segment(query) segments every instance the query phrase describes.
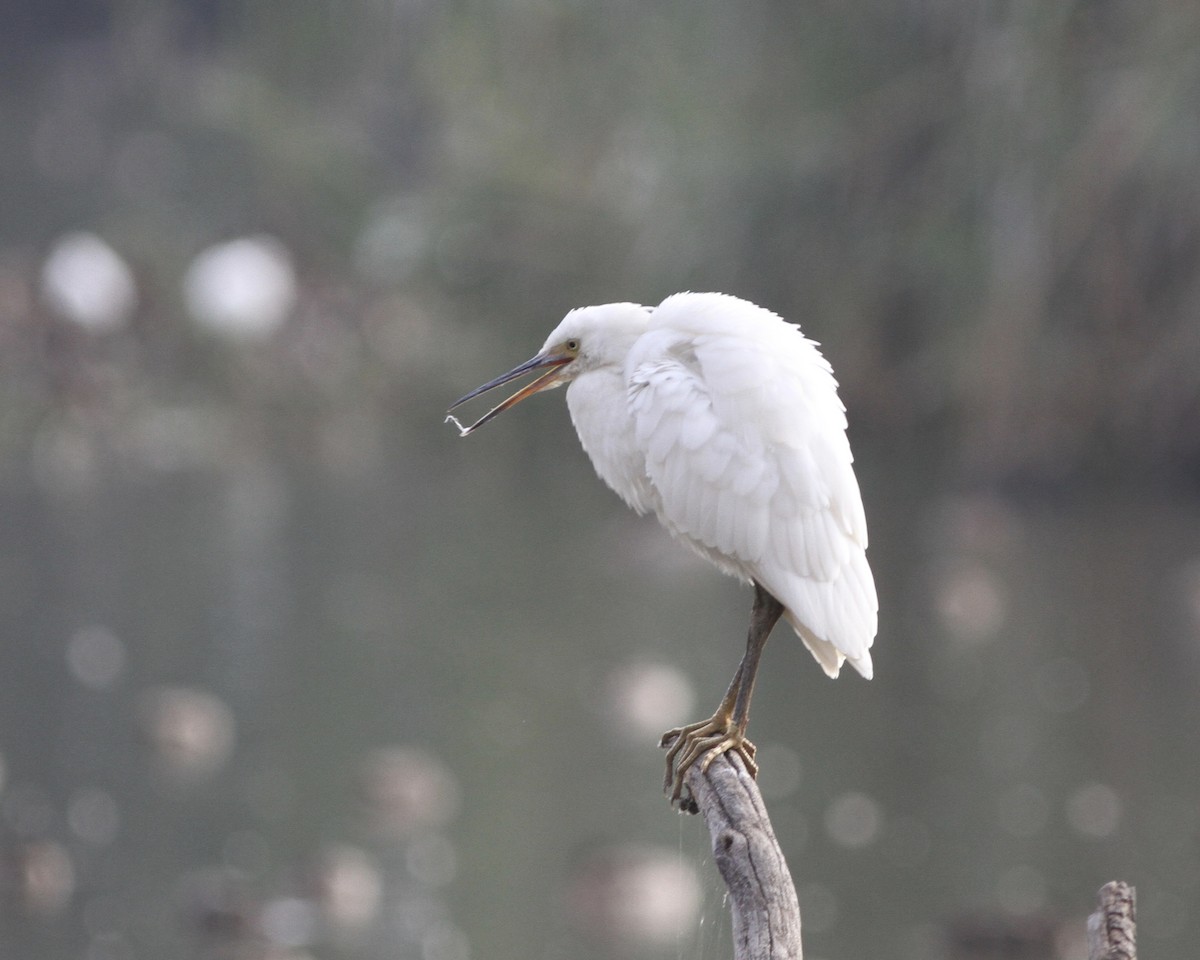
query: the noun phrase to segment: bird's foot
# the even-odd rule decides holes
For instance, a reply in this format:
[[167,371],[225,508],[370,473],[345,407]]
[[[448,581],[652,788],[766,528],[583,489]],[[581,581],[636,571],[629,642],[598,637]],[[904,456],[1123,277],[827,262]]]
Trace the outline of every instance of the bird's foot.
[[688,770],[699,761],[699,772],[704,773],[718,756],[730,751],[738,752],[750,777],[756,777],[758,768],[755,758],[756,746],[744,736],[744,730],[733,725],[731,717],[720,712],[709,719],[667,731],[660,740],[660,746],[667,749],[664,789],[669,795],[671,804],[688,813],[698,813],[696,801],[685,785],[685,776]]

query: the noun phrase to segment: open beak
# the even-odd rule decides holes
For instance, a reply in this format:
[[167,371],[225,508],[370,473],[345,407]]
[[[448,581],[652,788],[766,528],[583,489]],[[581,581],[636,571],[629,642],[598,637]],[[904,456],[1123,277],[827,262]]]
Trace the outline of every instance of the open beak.
[[573,360],[573,356],[539,354],[504,374],[476,388],[454,402],[449,409],[453,410],[462,404],[494,388],[502,385],[533,371],[544,370],[542,374],[490,410],[470,426],[465,427],[452,415],[447,415],[447,422],[454,423],[464,437],[514,405],[540,391],[557,385],[560,368]]

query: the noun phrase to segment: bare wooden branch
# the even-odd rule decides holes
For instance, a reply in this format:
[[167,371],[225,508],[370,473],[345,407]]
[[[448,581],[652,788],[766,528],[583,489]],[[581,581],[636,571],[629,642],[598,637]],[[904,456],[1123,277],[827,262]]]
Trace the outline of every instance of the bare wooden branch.
[[1136,919],[1135,888],[1122,881],[1106,883],[1099,891],[1099,909],[1088,918],[1088,960],[1136,960]]
[[735,960],[802,960],[800,910],[791,875],[772,829],[763,798],[737,753],[727,753],[717,758],[703,775],[695,764],[686,774],[686,782],[710,832],[714,859],[730,894]]

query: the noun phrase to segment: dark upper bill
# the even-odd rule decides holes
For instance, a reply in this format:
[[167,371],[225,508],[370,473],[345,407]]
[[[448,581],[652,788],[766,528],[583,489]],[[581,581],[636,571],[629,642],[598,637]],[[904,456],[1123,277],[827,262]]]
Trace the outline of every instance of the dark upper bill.
[[476,388],[454,402],[449,409],[453,410],[462,404],[494,388],[502,385],[533,371],[546,370],[541,375],[493,408],[468,427],[464,427],[456,417],[448,414],[446,421],[451,422],[460,430],[460,436],[466,436],[501,413],[530,396],[556,383],[561,367],[572,360],[572,356],[544,355],[539,354],[502,375]]

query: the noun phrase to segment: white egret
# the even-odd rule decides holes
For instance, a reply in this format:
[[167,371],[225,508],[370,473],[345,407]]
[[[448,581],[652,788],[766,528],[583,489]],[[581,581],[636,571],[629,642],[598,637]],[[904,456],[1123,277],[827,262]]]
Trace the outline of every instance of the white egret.
[[601,478],[639,514],[653,511],[670,533],[725,572],[753,584],[755,593],[745,653],[718,709],[710,719],[666,732],[661,745],[668,747],[666,783],[672,801],[694,809],[694,801],[684,799],[684,774],[698,760],[703,771],[721,752],[737,751],[753,775],[755,747],[745,736],[757,666],[767,636],[782,615],[828,675],[835,678],[846,660],[866,679],[872,676],[871,648],[877,629],[877,593],[865,554],[868,532],[846,432],[847,422],[830,365],[798,327],[747,301],[718,293],[680,293],[653,307],[621,302],[569,311],[533,358],[463,396],[451,408],[532,371],[541,374],[467,428],[449,415],[463,437],[533,393],[566,384],[568,409],[582,445]]

